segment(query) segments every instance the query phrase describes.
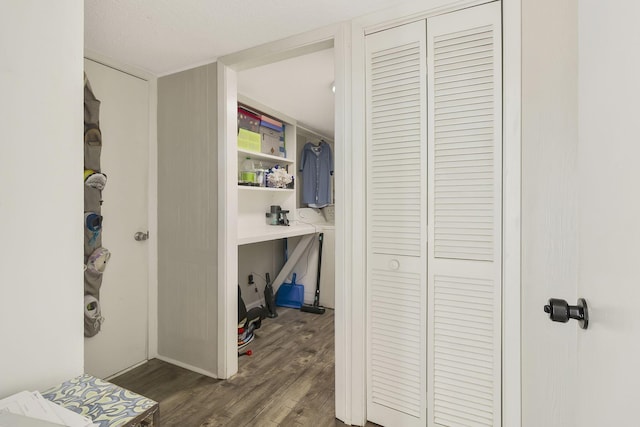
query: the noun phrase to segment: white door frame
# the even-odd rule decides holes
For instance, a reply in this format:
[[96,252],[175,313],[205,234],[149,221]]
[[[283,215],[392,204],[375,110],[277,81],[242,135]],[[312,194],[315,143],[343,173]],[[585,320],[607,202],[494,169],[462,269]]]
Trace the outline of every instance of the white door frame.
[[[148,172],[148,216],[147,221],[150,238],[146,243],[148,248],[148,324],[147,359],[157,358],[158,336],[157,330],[158,324],[157,300],[158,292],[158,254],[157,250],[158,246],[157,237],[158,233],[157,208],[158,195],[157,187],[158,183],[157,160],[158,149],[157,144],[157,77],[149,72],[121,62],[86,48],[83,53],[85,58],[122,72],[147,81],[149,85],[148,115],[149,119]],[[128,368],[132,369],[136,366]]]
[[[363,189],[366,182],[364,56],[364,40],[366,34],[446,12],[489,2],[485,0],[431,0],[431,7],[425,10],[425,1],[420,1],[307,33],[223,57],[218,60],[218,134],[219,174],[218,229],[219,233],[218,282],[227,286],[218,286],[218,378],[228,378],[237,372],[237,337],[233,327],[237,319],[237,224],[235,216],[237,203],[235,133],[228,130],[235,128],[236,117],[237,71],[318,50],[318,45],[332,41],[335,49],[336,106],[335,117],[336,145],[336,307],[335,315],[336,416],[347,424],[365,425],[366,419],[366,372],[365,359],[366,339],[364,335],[366,315],[366,244],[365,239],[366,201]],[[521,0],[502,0],[503,16],[503,305],[503,373],[503,426],[521,426],[521,363],[520,296],[521,157]]]
[[[521,425],[521,344],[520,311],[521,277],[520,273],[521,257],[520,235],[521,213],[521,8],[521,0],[502,0],[503,44],[503,255],[502,272],[503,277],[502,322],[502,425],[516,427]],[[364,187],[366,182],[365,159],[365,97],[364,92],[365,70],[365,35],[429,17],[493,1],[489,0],[432,0],[428,9],[424,1],[411,3],[385,12],[371,14],[354,20],[351,27],[352,69],[352,133],[351,137],[352,159],[349,179],[353,196],[359,196],[351,202],[354,209],[348,216],[352,226],[351,269],[348,276],[350,288],[349,293],[351,311],[348,315],[351,321],[349,361],[351,385],[344,422],[362,425],[366,422],[366,366],[362,363],[365,359],[366,338],[363,333],[366,316],[366,269],[365,222],[366,218],[364,192],[352,191]]]
[[521,111],[522,107],[521,88],[521,0],[502,0],[503,44],[503,265],[502,341],[503,345],[502,363],[503,427],[519,427],[522,423],[521,415],[522,401],[521,374]]

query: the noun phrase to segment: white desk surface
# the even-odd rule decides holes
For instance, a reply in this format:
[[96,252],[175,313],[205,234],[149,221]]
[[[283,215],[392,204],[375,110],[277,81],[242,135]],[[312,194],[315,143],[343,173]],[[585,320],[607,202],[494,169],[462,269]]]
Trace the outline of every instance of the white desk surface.
[[316,233],[320,229],[310,224],[301,223],[296,221],[291,223],[289,226],[275,226],[265,224],[261,226],[247,228],[238,230],[238,245],[242,245],[290,237]]

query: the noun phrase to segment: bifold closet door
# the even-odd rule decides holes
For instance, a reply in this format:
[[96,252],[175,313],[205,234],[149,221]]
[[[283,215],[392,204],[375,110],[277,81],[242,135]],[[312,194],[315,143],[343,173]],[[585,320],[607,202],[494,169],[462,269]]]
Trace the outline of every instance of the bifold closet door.
[[426,155],[427,124],[426,109],[426,22],[421,21],[371,35],[366,37],[367,194],[368,213],[367,224],[368,251],[367,268],[367,419],[382,425],[426,426],[426,320],[427,288]]
[[428,204],[429,240],[428,246],[429,378],[429,426],[501,426],[501,280],[502,142],[501,15],[499,2],[495,2],[427,19],[429,141],[428,146]]
[[367,208],[367,419],[386,426],[499,426],[501,422],[501,278],[502,140],[500,3],[496,2],[446,14],[366,36]]

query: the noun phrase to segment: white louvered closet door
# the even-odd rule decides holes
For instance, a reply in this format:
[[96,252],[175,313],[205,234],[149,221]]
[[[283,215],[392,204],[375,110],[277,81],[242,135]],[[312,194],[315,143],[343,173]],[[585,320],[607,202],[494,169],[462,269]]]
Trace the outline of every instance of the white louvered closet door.
[[501,258],[502,162],[501,17],[499,1],[432,18],[427,19],[429,139],[428,145],[429,219],[428,269],[429,303],[429,426],[501,426]]
[[366,37],[367,175],[368,232],[367,285],[367,419],[388,426],[426,426],[426,305],[427,301],[426,190],[426,22],[421,21],[375,34]]

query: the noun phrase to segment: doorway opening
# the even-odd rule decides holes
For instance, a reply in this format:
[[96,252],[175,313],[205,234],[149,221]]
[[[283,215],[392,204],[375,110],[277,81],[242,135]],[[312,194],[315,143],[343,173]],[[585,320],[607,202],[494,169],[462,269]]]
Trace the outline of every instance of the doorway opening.
[[[306,183],[302,170],[311,166],[310,162],[303,163],[303,154],[307,143],[326,148],[329,162],[322,165],[333,172],[333,157],[335,152],[334,129],[334,95],[332,88],[334,77],[334,49],[330,48],[239,72],[238,77],[238,91],[240,104],[258,114],[262,113],[260,106],[268,106],[274,115],[281,114],[295,119],[295,141],[286,140],[286,162],[278,165],[286,167],[293,180],[294,191],[289,193],[261,191],[258,196],[254,190],[249,197],[239,196],[239,218],[257,208],[256,216],[262,221],[271,204],[287,204],[290,226],[310,225],[315,233],[324,235],[322,256],[318,257],[319,239],[314,238],[295,263],[290,264],[292,273],[284,273],[285,281],[291,284],[292,274],[296,274],[296,284],[304,286],[304,303],[313,303],[319,265],[321,269],[320,301],[324,307],[334,309],[334,253],[335,199],[333,189],[333,175],[329,174],[324,177],[329,186],[325,193],[331,195],[319,205],[309,205],[302,191],[314,186]],[[289,257],[300,244],[302,237],[294,236],[287,239],[268,240],[253,244],[238,245],[238,280],[243,299],[248,309],[265,304],[263,292],[266,271],[275,279]],[[252,160],[253,166],[260,172],[268,169],[279,160],[266,157]],[[246,157],[251,155],[244,153],[238,156],[240,170]],[[278,290],[281,283],[274,282],[274,291]],[[247,188],[239,187],[241,192]],[[294,134],[287,132],[287,137]]]
[[[260,47],[219,59],[218,64],[218,99],[219,159],[227,165],[227,170],[219,175],[219,241],[218,280],[226,286],[219,286],[218,357],[218,377],[227,379],[238,371],[237,345],[237,284],[246,282],[248,277],[239,277],[239,252],[235,249],[244,239],[241,235],[237,207],[241,202],[238,192],[237,179],[238,154],[236,149],[237,139],[237,110],[239,89],[243,78],[241,74],[246,70],[250,74],[253,69],[287,60],[293,61],[302,56],[332,50],[335,61],[335,77],[336,93],[330,92],[335,108],[335,132],[333,136],[335,144],[335,182],[336,226],[338,230],[335,236],[340,236],[340,227],[344,225],[344,210],[340,207],[344,197],[345,130],[344,119],[346,90],[344,85],[346,75],[344,63],[347,57],[342,27],[338,25],[272,44],[268,48]],[[347,291],[342,283],[344,263],[334,255],[335,267],[335,342],[337,355],[347,354],[343,349],[345,333],[344,314],[344,295]],[[343,409],[345,376],[340,374],[346,365],[345,361],[336,359],[336,413]],[[302,120],[296,121],[302,139],[330,137]],[[336,237],[336,251],[339,252],[344,241],[343,237]],[[294,208],[302,207],[296,200]],[[310,288],[316,285],[312,279]],[[325,90],[332,91],[329,84]]]

